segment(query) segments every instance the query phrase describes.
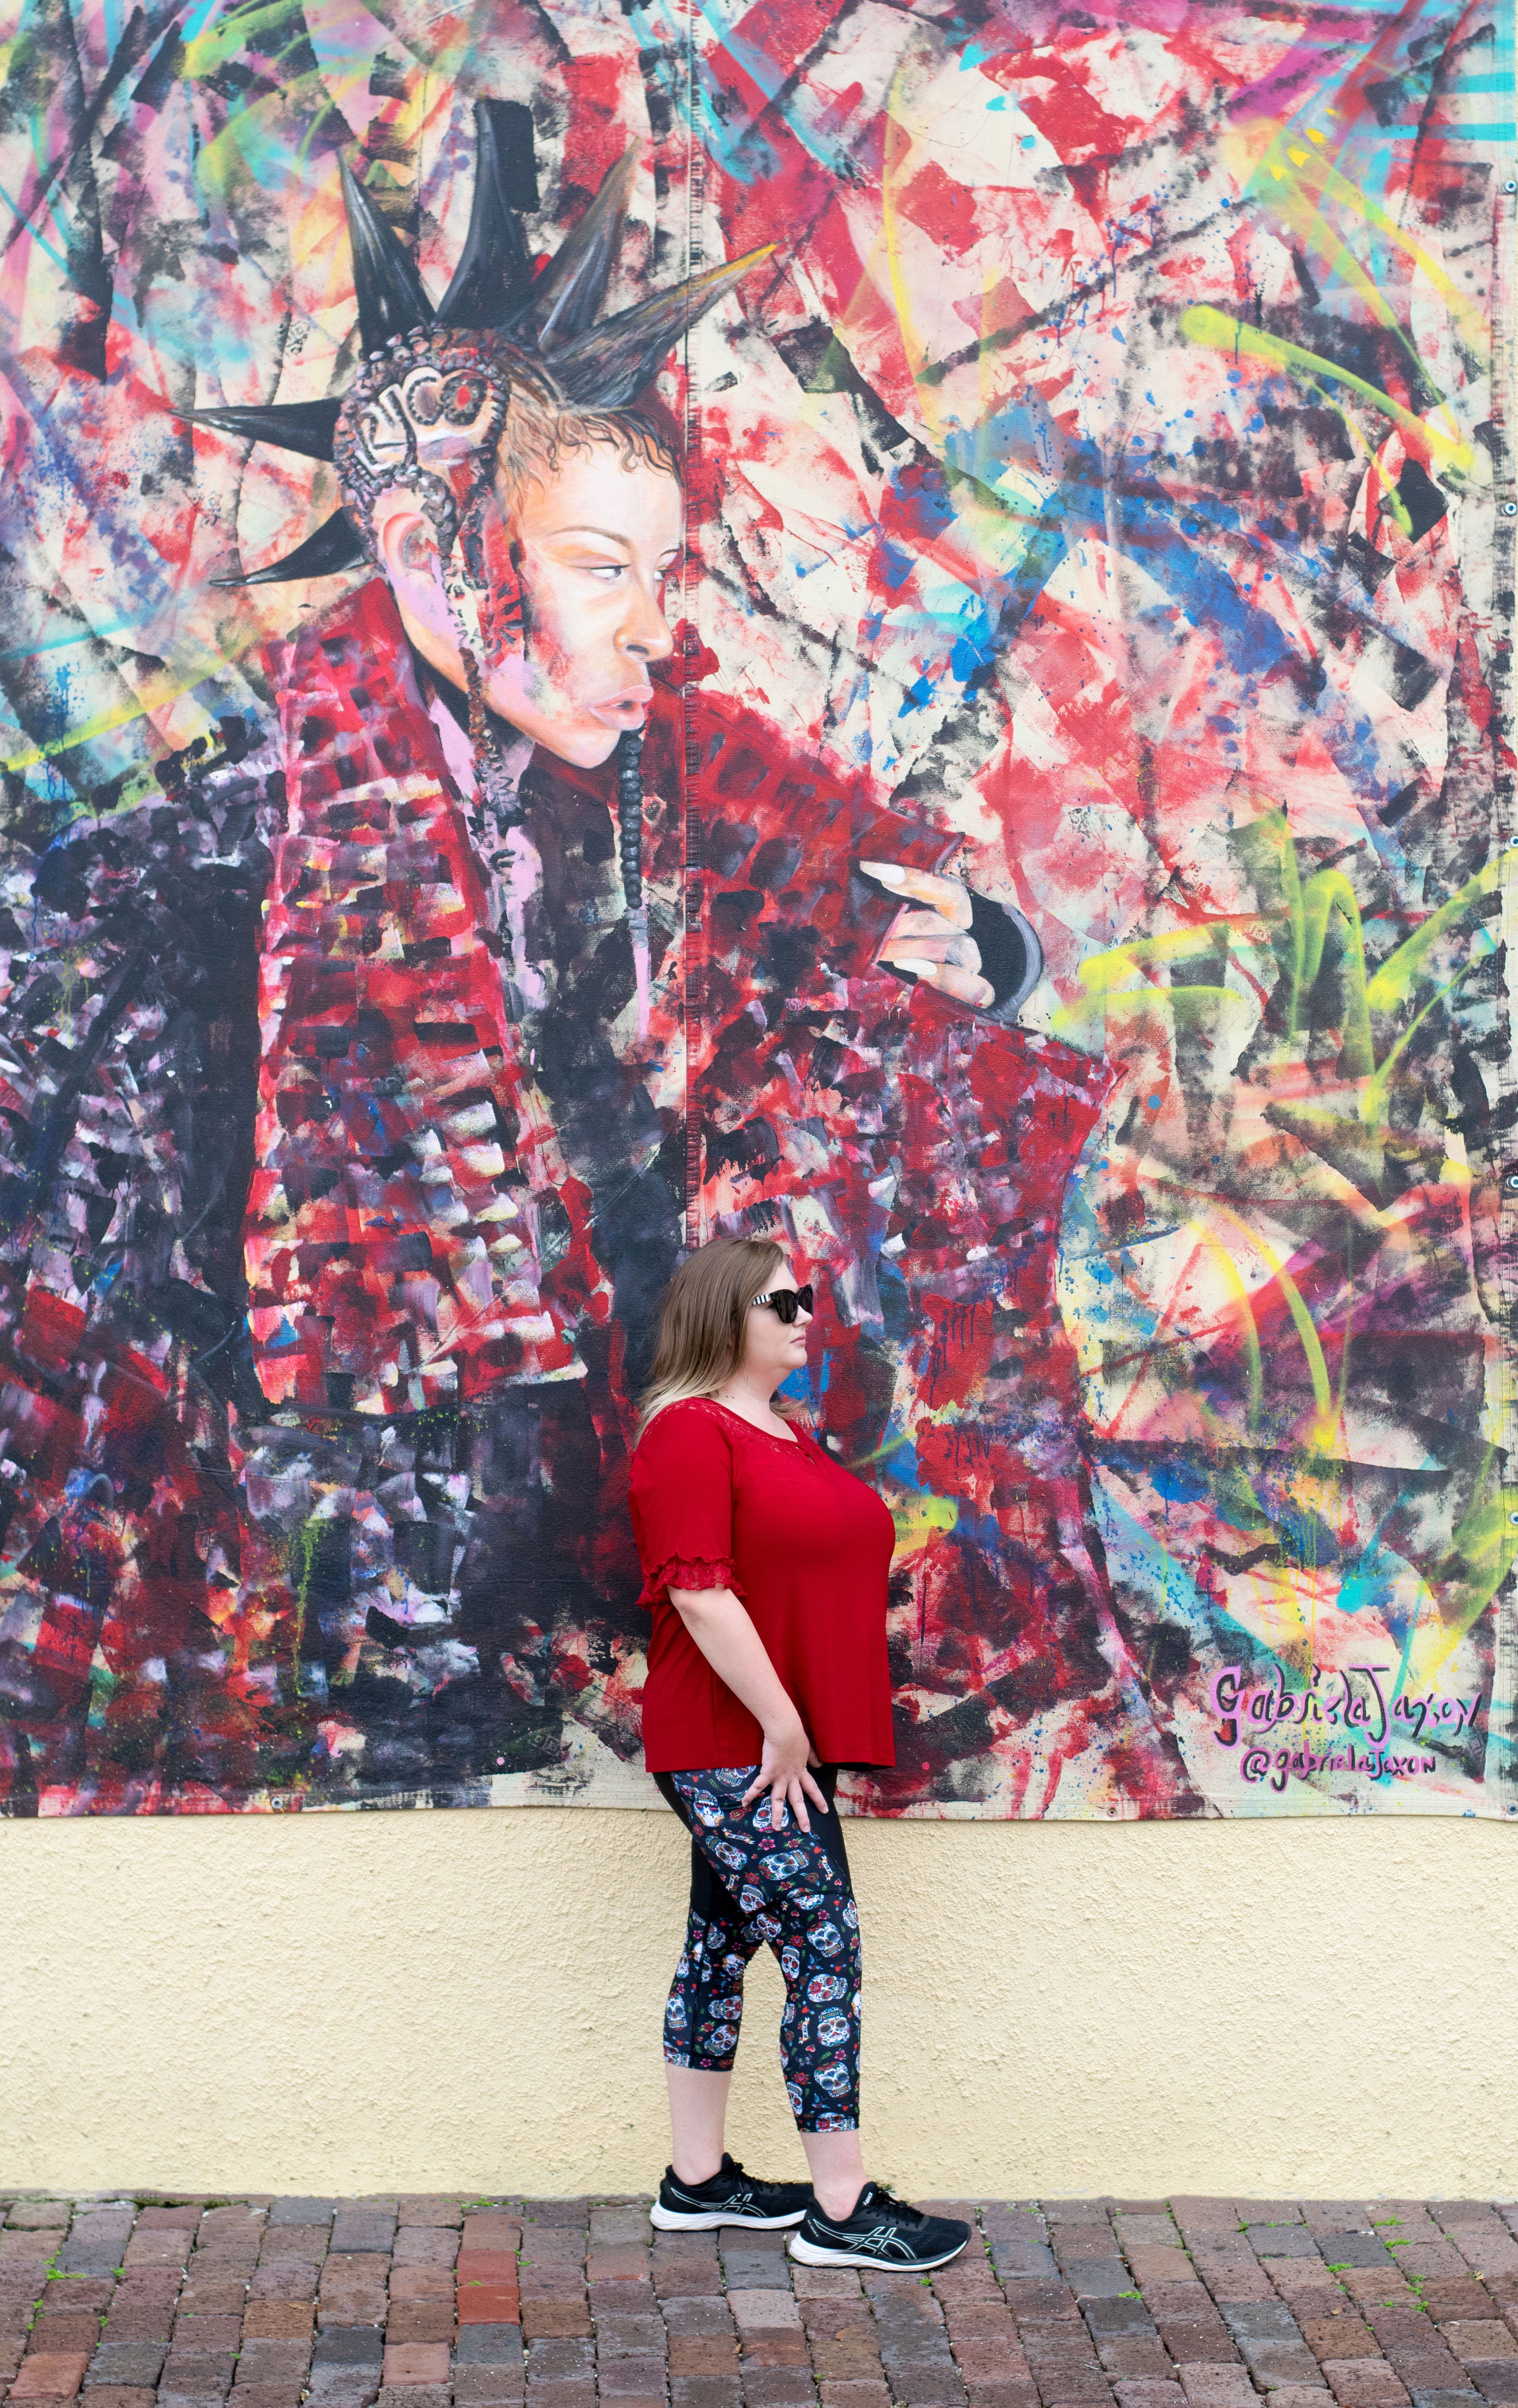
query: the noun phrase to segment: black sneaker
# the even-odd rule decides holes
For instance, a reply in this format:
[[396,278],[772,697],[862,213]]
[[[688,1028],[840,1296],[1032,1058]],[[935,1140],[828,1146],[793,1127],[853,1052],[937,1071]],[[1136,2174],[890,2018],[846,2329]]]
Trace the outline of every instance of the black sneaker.
[[844,2222],[833,2222],[813,2201],[788,2244],[791,2257],[806,2266],[929,2270],[949,2262],[967,2245],[971,2227],[960,2220],[928,2216],[895,2199],[886,2186],[866,2182],[851,2216]]
[[747,2174],[742,2166],[724,2152],[720,2172],[702,2185],[681,2184],[667,2167],[650,2216],[654,2228],[663,2230],[705,2230],[730,2224],[765,2231],[796,2226],[814,2203],[810,2184],[769,2183]]

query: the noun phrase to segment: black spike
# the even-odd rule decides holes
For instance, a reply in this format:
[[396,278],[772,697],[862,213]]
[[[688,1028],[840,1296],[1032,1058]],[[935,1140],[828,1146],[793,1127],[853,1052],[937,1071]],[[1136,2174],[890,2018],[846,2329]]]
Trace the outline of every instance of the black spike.
[[545,271],[537,279],[525,322],[536,333],[539,349],[551,358],[557,346],[580,335],[592,324],[603,300],[620,240],[636,172],[637,148],[630,145],[604,179],[593,202],[565,239]]
[[625,406],[646,388],[676,341],[722,296],[779,247],[770,243],[656,295],[598,325],[594,325],[552,355],[551,371],[555,382],[567,400],[585,408],[611,408]]
[[323,577],[369,565],[367,552],[346,509],[339,509],[294,552],[251,574],[212,579],[211,584],[221,587],[257,586]]
[[351,240],[362,351],[366,357],[383,350],[390,339],[430,322],[433,313],[415,265],[345,161],[339,162]]
[[537,210],[532,111],[523,104],[482,98],[475,103],[476,166],[470,222],[465,243],[451,283],[436,313],[438,322],[456,327],[494,328],[520,313],[534,291],[532,265],[515,212],[523,208]]
[[334,434],[341,404],[337,398],[293,404],[218,408],[188,413],[192,423],[209,425],[234,436],[276,445],[324,463],[332,461]]

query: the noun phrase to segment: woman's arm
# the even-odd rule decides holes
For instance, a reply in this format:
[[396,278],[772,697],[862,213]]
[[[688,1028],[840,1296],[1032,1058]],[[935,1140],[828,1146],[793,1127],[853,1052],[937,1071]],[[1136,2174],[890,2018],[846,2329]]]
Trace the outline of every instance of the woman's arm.
[[700,1652],[721,1680],[761,1724],[763,1747],[759,1774],[741,1801],[745,1806],[766,1787],[770,1792],[771,1828],[781,1828],[781,1809],[788,1805],[802,1830],[810,1831],[805,1802],[807,1794],[826,1813],[826,1800],[808,1769],[814,1756],[798,1711],[780,1682],[745,1607],[730,1588],[694,1590],[670,1587],[668,1597]]

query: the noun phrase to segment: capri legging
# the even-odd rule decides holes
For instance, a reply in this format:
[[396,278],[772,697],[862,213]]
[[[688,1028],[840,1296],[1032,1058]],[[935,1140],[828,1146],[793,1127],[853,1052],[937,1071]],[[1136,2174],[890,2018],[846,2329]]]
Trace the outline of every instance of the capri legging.
[[767,1942],[779,1960],[787,1991],[780,2035],[782,2068],[795,2122],[802,2131],[852,2130],[858,2124],[861,1954],[858,1923],[840,1822],[832,1801],[838,1768],[821,1768],[813,1775],[829,1801],[825,1814],[809,1800],[809,1833],[800,1831],[784,1809],[780,1829],[771,1830],[768,1792],[743,1808],[740,1801],[759,1769],[752,1766],[657,1774],[658,1786],[693,1835],[689,1928],[666,2010],[665,2056],[668,2063],[725,2072],[734,2063],[740,2028],[743,1973],[761,1943]]

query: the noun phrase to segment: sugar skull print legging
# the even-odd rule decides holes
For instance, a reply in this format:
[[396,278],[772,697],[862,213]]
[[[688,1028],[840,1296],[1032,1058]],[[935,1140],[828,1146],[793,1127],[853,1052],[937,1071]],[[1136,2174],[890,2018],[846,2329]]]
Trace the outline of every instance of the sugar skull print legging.
[[692,1887],[688,1930],[665,2014],[665,2057],[673,2064],[725,2072],[733,2064],[739,2034],[744,1970],[762,1943],[767,1942],[779,1960],[787,1991],[780,2035],[782,2068],[795,2122],[802,2131],[853,2130],[858,2123],[861,1953],[858,1922],[839,1819],[832,1802],[838,1770],[824,1767],[813,1774],[829,1800],[825,1815],[809,1801],[810,1833],[802,1832],[788,1813],[780,1830],[771,1829],[767,1792],[744,1808],[739,1803],[759,1768],[752,1766],[657,1774],[658,1785],[692,1834]]

